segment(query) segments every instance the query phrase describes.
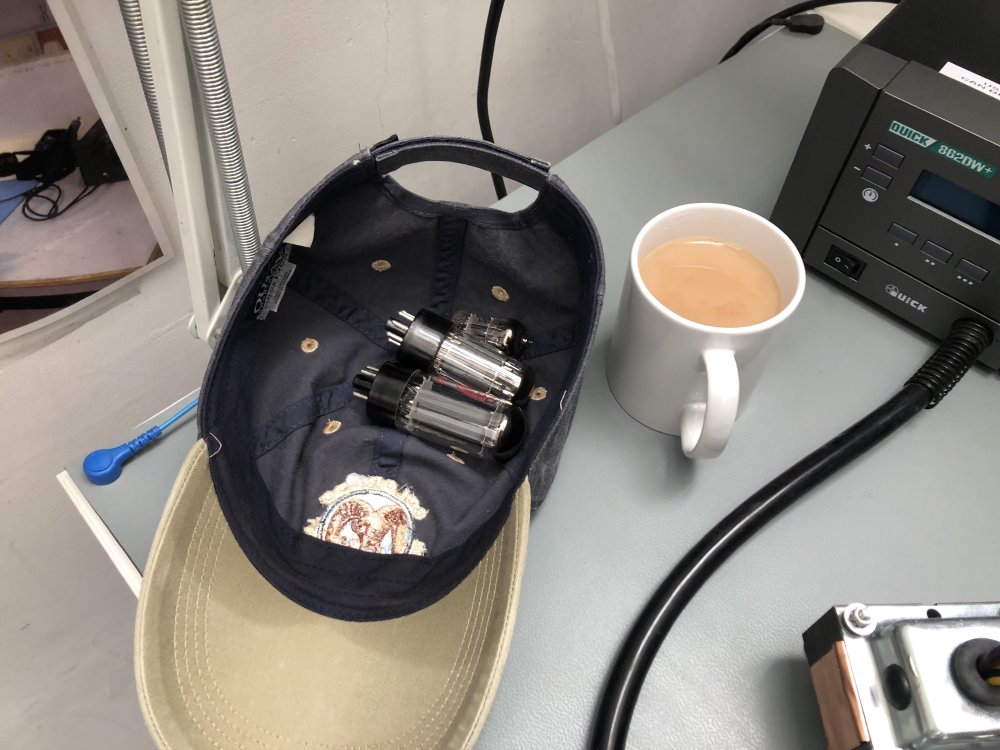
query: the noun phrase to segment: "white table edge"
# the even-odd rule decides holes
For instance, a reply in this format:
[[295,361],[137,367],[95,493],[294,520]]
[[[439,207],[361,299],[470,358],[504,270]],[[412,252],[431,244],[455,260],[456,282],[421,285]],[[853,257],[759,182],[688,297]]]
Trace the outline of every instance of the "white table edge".
[[114,535],[88,501],[83,493],[67,471],[63,470],[55,477],[80,514],[80,515],[134,595],[138,598],[142,576]]

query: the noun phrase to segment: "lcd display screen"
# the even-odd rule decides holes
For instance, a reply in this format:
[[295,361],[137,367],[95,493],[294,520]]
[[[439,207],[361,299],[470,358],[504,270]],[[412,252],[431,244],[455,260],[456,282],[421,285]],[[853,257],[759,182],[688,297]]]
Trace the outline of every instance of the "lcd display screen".
[[924,169],[911,192],[911,196],[995,238],[1000,240],[1000,206],[961,186]]

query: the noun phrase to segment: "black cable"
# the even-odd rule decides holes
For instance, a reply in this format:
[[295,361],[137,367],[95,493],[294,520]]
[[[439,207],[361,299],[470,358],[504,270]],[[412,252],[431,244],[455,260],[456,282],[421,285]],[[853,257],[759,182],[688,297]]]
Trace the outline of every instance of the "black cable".
[[[490,121],[488,107],[488,95],[497,33],[504,4],[504,0],[491,0],[484,35],[477,88],[477,109],[480,128],[483,140],[495,143]],[[505,197],[507,193],[502,177],[497,174],[491,174],[496,193],[498,199]]]
[[[50,220],[59,217],[78,203],[93,193],[100,186],[94,185],[86,185],[67,205],[59,206],[63,193],[62,189],[57,183],[50,183],[32,188],[21,195],[27,195],[21,206],[22,215],[29,220],[38,222]],[[45,201],[50,204],[48,209],[44,211],[37,210],[31,206],[31,202],[38,199]],[[53,188],[56,192],[55,198],[44,193]]]
[[[47,183],[35,187],[28,191],[24,202],[21,207],[22,214],[27,218],[34,220],[42,220],[40,219],[34,219],[33,216],[43,216],[40,212],[36,211],[30,207],[31,200],[40,199],[51,204],[49,210],[45,213],[50,213],[58,208],[59,201],[62,199],[63,192],[60,186],[54,183]],[[53,187],[57,193],[54,198],[44,193]]]
[[992,340],[991,331],[979,322],[965,320],[956,322],[947,338],[897,395],[760,489],[717,524],[684,556],[654,593],[630,631],[610,671],[596,714],[590,746],[591,750],[624,750],[632,715],[645,677],[663,641],[690,600],[711,575],[748,539],[810,489],[885,438],[922,410],[935,406],[961,378]]
[[[724,62],[739,52],[758,35],[770,27],[776,25],[787,25],[787,20],[794,16],[826,6],[841,4],[854,0],[806,0],[790,7],[760,22],[743,34],[739,39],[726,53],[719,62]],[[807,33],[817,33],[822,24],[817,28],[809,25],[801,29],[793,28],[793,30],[801,30]],[[897,5],[900,0],[879,0]]]

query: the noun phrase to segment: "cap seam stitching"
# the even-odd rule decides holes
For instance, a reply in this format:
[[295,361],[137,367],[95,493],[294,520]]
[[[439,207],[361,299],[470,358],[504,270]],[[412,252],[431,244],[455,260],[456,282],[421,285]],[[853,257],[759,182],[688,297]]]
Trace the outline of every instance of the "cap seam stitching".
[[[426,730],[437,724],[437,720],[444,714],[448,699],[455,694],[454,683],[448,690],[444,690],[432,706],[423,716],[425,722],[407,732],[381,742],[361,745],[345,745],[324,743],[295,739],[273,732],[254,722],[250,721],[226,700],[215,680],[210,680],[215,693],[219,696],[233,717],[245,721],[274,739],[297,746],[303,745],[331,750],[366,750],[385,746],[418,732],[407,745],[412,747],[412,742],[426,735]],[[198,673],[203,675],[201,682],[207,687],[204,674],[212,675],[207,639],[208,603],[211,597],[211,589],[214,584],[215,573],[221,552],[220,540],[224,540],[225,532],[224,518],[220,515],[215,522],[208,548],[216,547],[216,553],[213,559],[207,590],[204,596],[198,595],[195,600],[195,618],[197,622],[199,608],[203,613],[204,640],[199,639],[197,625],[193,631],[195,654],[197,654],[199,642],[204,648],[206,670],[196,669]],[[228,718],[220,712],[217,705],[213,714],[202,708],[200,699],[198,704],[205,717],[217,732],[228,739],[239,740],[240,735],[258,745],[265,744],[246,734]],[[488,599],[479,595],[484,585],[482,581],[486,577],[488,585],[488,576],[478,575],[475,584],[477,589],[474,594],[473,607],[482,608]],[[453,683],[454,669],[458,661],[467,662],[469,654],[475,653],[475,649],[470,647],[461,652],[451,667],[449,682]],[[217,716],[238,734],[234,735],[217,725],[211,719],[212,714]],[[205,584],[205,576],[209,569],[205,569],[199,576],[198,592]],[[463,633],[463,644],[467,639],[472,618],[468,618]],[[494,568],[498,566],[499,553],[491,556]],[[185,635],[185,664],[191,663],[187,658],[188,640]],[[202,728],[203,736],[218,747],[222,747],[205,733]],[[203,535],[199,541],[199,551],[204,540]],[[187,682],[190,689],[195,687],[194,682]],[[444,704],[435,711],[439,703]],[[198,723],[193,714],[191,719]],[[185,560],[186,568],[189,561]],[[196,666],[198,659],[195,655]]]
[[[516,557],[520,555],[520,549],[523,542],[523,531],[520,523],[515,523],[514,553]],[[487,696],[495,692],[495,684],[501,676],[504,664],[500,664],[498,669],[494,671],[487,686]],[[506,634],[512,625],[513,607],[506,605],[502,634]],[[508,603],[514,598],[518,585],[518,574],[515,570],[508,588],[507,597]],[[488,713],[490,705],[483,703],[477,712],[473,727],[479,726],[481,730],[481,721],[485,720],[484,712]],[[528,504],[530,509],[531,504],[530,497],[530,484],[528,484],[529,499]],[[524,511],[516,510],[518,514]]]
[[[489,561],[489,570],[483,572],[484,588],[488,591],[484,597],[477,599],[475,609],[468,614],[466,624],[466,632],[468,632],[469,626],[479,615],[480,611],[490,611],[489,605],[493,583],[500,565],[501,548],[492,546],[487,554]],[[464,655],[462,668],[464,672],[474,671],[479,662],[482,651],[482,646],[488,626],[488,621],[484,631],[474,631],[474,636],[481,633],[483,637],[476,639]],[[452,723],[461,706],[461,701],[459,701],[452,712]],[[447,698],[457,694],[454,684],[448,692]],[[471,685],[471,678],[463,691],[462,697],[468,694],[468,690]],[[440,710],[434,718],[435,721],[444,714]],[[414,740],[422,738],[425,732],[421,732]],[[502,530],[498,542],[503,534]],[[495,548],[497,553],[493,554]],[[440,736],[444,732],[439,732]]]
[[[468,672],[468,665],[471,660],[473,670],[478,661],[476,645],[479,639],[475,639],[478,632],[473,629],[469,646],[461,656],[461,665],[458,658],[452,666],[452,671],[449,676],[449,686],[443,695],[442,706],[424,723],[419,732],[408,742],[408,746],[412,747],[413,743],[425,736],[427,729],[440,726],[438,720],[444,716],[448,702],[453,696],[458,695],[457,688],[460,680],[453,678],[456,663],[463,672]],[[486,590],[486,594],[481,597],[477,596],[466,618],[465,630],[463,632],[463,644],[472,624],[478,616],[479,611],[488,608],[490,584],[497,566],[499,555],[491,555],[487,553],[489,569],[479,577],[483,579],[482,588]],[[453,722],[461,706],[460,700],[453,708],[450,721]],[[443,739],[444,731],[438,730],[439,739]],[[467,694],[469,684],[461,694]],[[480,581],[477,581],[477,594]]]
[[[378,316],[353,297],[312,267],[312,263],[302,263],[304,271],[309,273],[309,278],[303,273],[293,277],[289,283],[289,288],[308,302],[314,305],[362,335],[369,341],[385,351],[392,350],[383,334],[376,336],[372,331],[366,330],[348,319],[348,313],[355,313],[369,317],[369,324],[377,323],[380,330],[383,325]],[[322,291],[328,292],[328,296],[339,296],[343,302],[341,309],[322,304],[308,293],[310,283],[314,286],[322,284]]]
[[[170,508],[170,515],[166,523],[171,524],[176,514],[180,498],[184,496],[195,468],[201,456],[207,449],[206,445],[203,440],[199,440],[200,447],[195,455],[188,461],[182,476],[177,485],[177,492],[171,494],[175,499]],[[143,598],[143,616],[139,621],[139,630],[137,637],[141,643],[141,637],[145,630],[144,622],[150,594],[146,593],[151,582],[145,580],[142,588]],[[153,715],[152,710],[145,711],[149,716],[157,738],[163,741],[159,743],[162,747],[167,747],[168,743]],[[139,680],[145,700],[143,706],[151,710],[150,696],[145,677],[145,667],[142,666],[143,678]],[[157,560],[165,542],[165,534],[157,538],[156,548],[150,556],[150,562]],[[174,631],[176,635],[177,617],[177,607],[175,602]],[[140,665],[144,665],[144,659],[140,659]]]
[[[307,421],[300,422],[291,427],[279,438],[274,440],[269,444],[259,445],[260,441],[255,440],[254,460],[262,458],[279,446],[298,431],[314,424],[320,418],[342,410],[353,401],[353,391],[348,395],[342,396],[331,404],[329,408],[313,413]],[[264,427],[259,430],[259,434],[264,434],[274,426],[277,430],[278,425],[276,423],[296,406],[306,400],[315,400],[309,396],[292,404],[270,420]],[[333,388],[346,388],[348,384],[342,384]]]
[[[185,690],[185,686],[194,687],[191,678],[191,661],[188,650],[187,620],[184,621],[183,638],[183,649],[178,649],[179,621],[181,613],[180,597],[175,605],[173,639],[175,664],[179,653],[183,658],[183,664],[187,679],[182,679],[181,671],[178,663],[177,678],[182,701],[192,722],[196,725],[203,736],[217,748],[223,747],[210,736],[196,714],[195,709],[199,712],[202,718],[210,724],[217,734],[229,739],[229,734],[217,726],[208,712],[201,705],[199,697],[194,693],[194,705]],[[210,507],[211,492],[206,497],[195,523],[195,530],[187,546],[180,581],[183,582],[197,557],[205,540],[205,528],[202,520]],[[186,612],[192,596],[196,588],[189,582],[190,587],[184,599]],[[191,552],[197,538],[197,547],[193,558]],[[215,522],[218,526],[218,517]]]

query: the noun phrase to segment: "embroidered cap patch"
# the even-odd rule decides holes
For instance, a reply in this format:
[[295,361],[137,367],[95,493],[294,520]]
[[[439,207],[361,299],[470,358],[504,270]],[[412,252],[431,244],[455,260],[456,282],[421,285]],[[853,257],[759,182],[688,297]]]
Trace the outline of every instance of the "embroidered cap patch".
[[322,514],[309,520],[303,531],[321,540],[369,552],[388,554],[402,554],[425,555],[426,545],[413,537],[414,522],[427,517],[427,511],[408,487],[399,487],[395,481],[383,477],[349,474],[345,482],[322,494],[318,501],[326,508]]

